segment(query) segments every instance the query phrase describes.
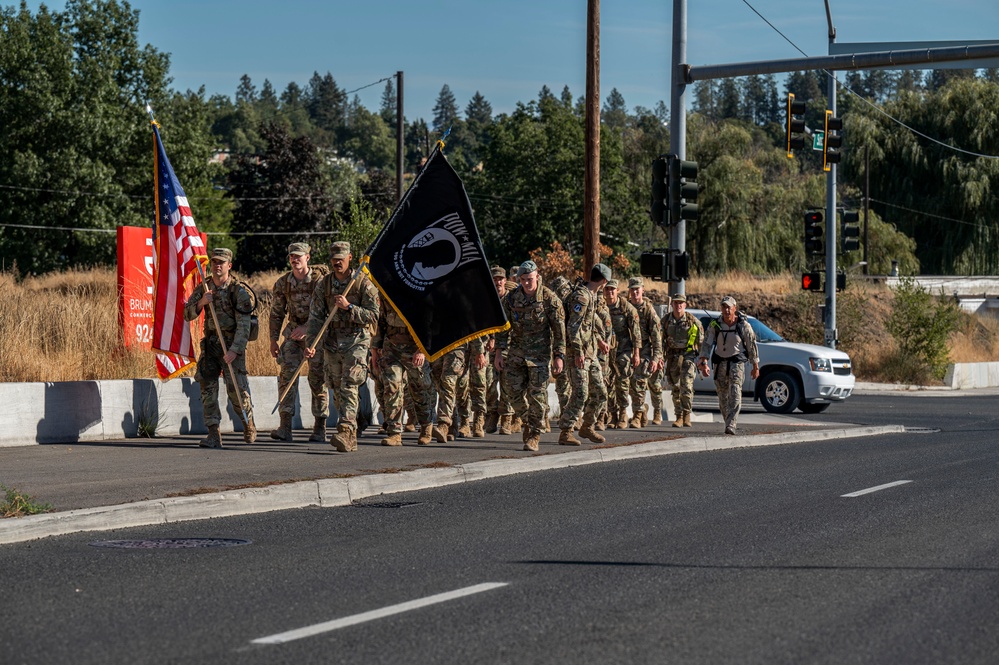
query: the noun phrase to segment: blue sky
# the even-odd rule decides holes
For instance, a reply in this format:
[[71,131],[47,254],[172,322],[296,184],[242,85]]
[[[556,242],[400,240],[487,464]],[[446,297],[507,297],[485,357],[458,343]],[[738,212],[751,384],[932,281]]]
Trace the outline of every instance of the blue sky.
[[[558,94],[566,84],[576,98],[584,94],[586,0],[428,0],[410,3],[370,0],[133,0],[130,5],[140,11],[140,41],[170,54],[175,89],[206,88],[207,93],[233,95],[241,75],[248,74],[259,89],[267,78],[279,93],[292,81],[304,86],[315,71],[329,73],[348,92],[404,70],[406,117],[428,119],[443,84],[449,84],[462,110],[475,92],[480,91],[498,113],[512,111],[518,101],[533,100],[544,84]],[[668,77],[671,53],[672,3],[668,0],[604,0],[601,4],[601,99],[616,86],[629,106],[653,107],[659,99],[669,102]],[[839,42],[999,39],[999,2],[995,0],[830,0]],[[794,58],[800,54],[740,0],[688,0],[688,62],[693,65]],[[754,7],[809,56],[827,54],[826,17],[822,0],[747,0]],[[357,92],[366,108],[378,110],[384,83]],[[62,0],[46,2],[51,9],[64,9]]]

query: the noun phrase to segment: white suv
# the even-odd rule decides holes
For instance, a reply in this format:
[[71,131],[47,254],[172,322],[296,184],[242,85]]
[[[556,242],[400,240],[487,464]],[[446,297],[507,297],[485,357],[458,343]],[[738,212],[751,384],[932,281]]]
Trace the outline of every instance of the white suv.
[[[748,365],[742,391],[760,402],[769,413],[790,413],[797,408],[806,413],[818,413],[826,410],[833,402],[842,402],[852,394],[855,382],[850,358],[846,353],[821,346],[789,342],[755,318],[746,316],[757,338],[760,364],[760,377],[755,382],[751,379]],[[720,318],[720,312],[698,309],[687,309],[700,320],[706,332],[712,318]],[[694,388],[698,392],[715,392],[714,380],[697,373]]]

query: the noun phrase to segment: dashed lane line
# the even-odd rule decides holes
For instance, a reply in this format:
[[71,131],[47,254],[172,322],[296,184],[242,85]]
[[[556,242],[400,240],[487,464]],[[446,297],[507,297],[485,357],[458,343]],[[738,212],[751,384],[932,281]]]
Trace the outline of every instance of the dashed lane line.
[[337,619],[252,640],[251,645],[277,645],[374,620],[492,590],[506,586],[509,583],[484,583],[443,593]]
[[865,489],[842,495],[841,498],[852,498],[894,487],[913,482],[910,480],[901,480]]

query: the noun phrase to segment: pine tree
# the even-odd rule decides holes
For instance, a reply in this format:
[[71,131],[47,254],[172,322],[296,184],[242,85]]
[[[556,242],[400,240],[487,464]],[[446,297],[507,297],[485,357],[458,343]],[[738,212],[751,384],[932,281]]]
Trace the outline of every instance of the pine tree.
[[447,84],[444,84],[439,94],[433,110],[434,115],[433,119],[432,130],[438,134],[443,134],[451,125],[458,116],[458,106],[454,95]]

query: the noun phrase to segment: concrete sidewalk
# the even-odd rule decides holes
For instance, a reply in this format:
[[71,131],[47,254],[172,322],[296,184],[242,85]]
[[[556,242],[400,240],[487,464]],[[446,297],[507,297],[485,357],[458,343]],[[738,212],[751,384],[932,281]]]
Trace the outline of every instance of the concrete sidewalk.
[[903,427],[859,427],[851,424],[813,421],[764,413],[742,415],[738,436],[725,436],[717,414],[697,414],[693,428],[672,428],[669,423],[637,430],[607,430],[607,444],[570,447],[557,445],[558,431],[543,435],[540,453],[525,452],[520,435],[489,435],[481,439],[459,439],[448,444],[416,445],[416,434],[404,434],[404,447],[383,447],[374,428],[361,434],[357,453],[336,453],[329,444],[307,443],[308,432],[298,431],[294,443],[272,441],[265,431],[256,444],[244,444],[237,433],[223,436],[223,450],[199,449],[198,436],[38,445],[30,447],[0,448],[0,483],[53,507],[54,513],[0,520],[0,543],[10,543],[72,532],[109,529],[302,507],[346,505],[366,496],[414,490],[505,475],[661,454],[864,436],[903,431]]

